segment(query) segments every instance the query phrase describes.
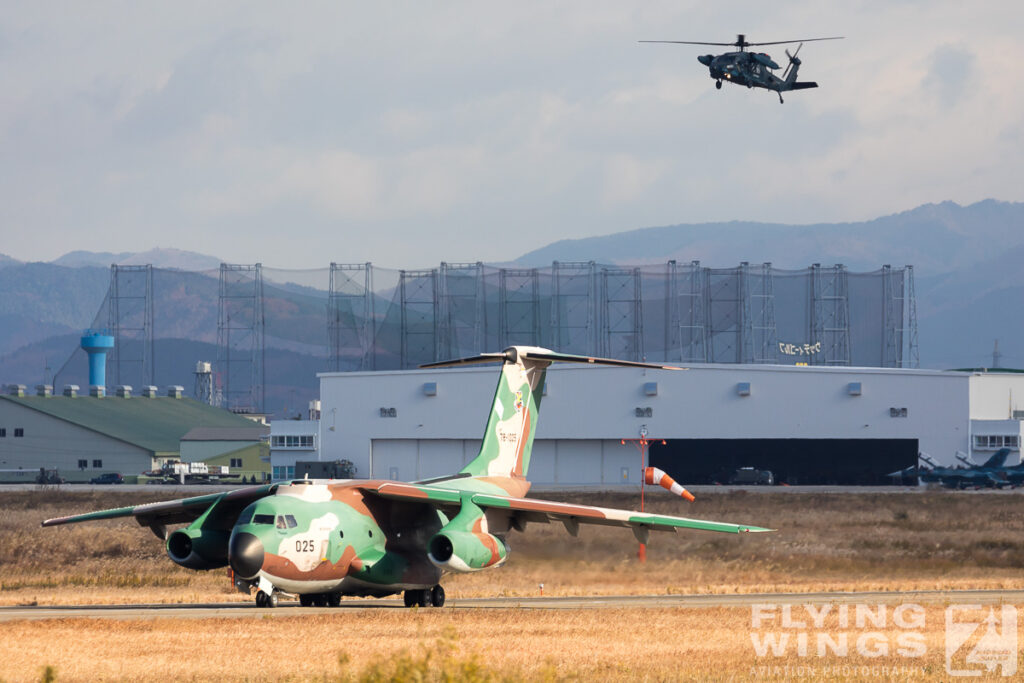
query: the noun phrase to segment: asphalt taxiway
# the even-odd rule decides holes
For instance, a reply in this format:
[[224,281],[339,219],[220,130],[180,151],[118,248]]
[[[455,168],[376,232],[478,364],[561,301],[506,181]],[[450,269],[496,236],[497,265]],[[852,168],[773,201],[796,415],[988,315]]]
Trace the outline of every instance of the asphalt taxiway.
[[[809,605],[834,604],[1024,604],[1024,590],[937,590],[921,591],[832,592],[617,596],[515,597],[449,599],[444,609],[517,609],[540,610],[592,609],[623,609],[739,607],[761,604],[786,604]],[[399,599],[345,599],[338,608],[300,607],[297,602],[282,601],[278,608],[258,608],[251,602],[237,602],[216,604],[149,604],[42,606],[0,606],[0,622],[23,620],[69,619],[139,619],[228,618],[278,616],[296,617],[327,614],[350,610],[406,609]]]

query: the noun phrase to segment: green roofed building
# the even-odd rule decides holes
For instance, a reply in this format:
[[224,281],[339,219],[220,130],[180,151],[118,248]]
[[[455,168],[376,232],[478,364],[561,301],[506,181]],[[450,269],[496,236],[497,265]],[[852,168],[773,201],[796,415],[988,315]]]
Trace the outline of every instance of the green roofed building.
[[[41,388],[35,396],[25,396],[24,387],[12,386],[0,398],[0,481],[20,481],[19,471],[27,472],[24,481],[32,481],[41,468],[54,469],[69,482],[86,482],[104,472],[117,472],[129,477],[158,468],[166,462],[180,460],[182,438],[200,428],[246,436],[245,440],[255,444],[269,428],[237,415],[181,396],[180,387],[160,397],[152,386],[141,396],[132,396],[130,391],[119,390],[117,396],[78,396],[76,388],[67,387],[63,396],[53,396],[47,387]],[[232,451],[242,444],[230,443]]]

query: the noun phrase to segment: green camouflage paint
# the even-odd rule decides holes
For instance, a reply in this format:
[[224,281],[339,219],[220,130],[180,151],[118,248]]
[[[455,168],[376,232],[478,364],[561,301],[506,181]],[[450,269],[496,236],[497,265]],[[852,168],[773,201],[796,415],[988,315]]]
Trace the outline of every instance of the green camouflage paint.
[[[582,523],[628,527],[645,542],[650,531],[673,531],[678,528],[734,533],[771,531],[765,528],[526,498],[528,473],[546,367],[556,361],[658,368],[662,366],[566,355],[532,347],[512,347],[504,352],[432,365],[438,366],[503,361],[480,452],[459,474],[422,484],[375,480],[295,481],[46,520],[44,526],[131,516],[163,538],[172,561],[194,569],[210,569],[228,563],[248,573],[236,575],[236,585],[247,592],[254,586],[264,598],[278,591],[310,596],[370,595],[384,596],[405,590],[407,604],[443,604],[443,592],[438,584],[445,571],[474,571],[500,565],[508,556],[504,538],[512,529],[523,530],[528,522],[560,522],[574,535]],[[167,524],[189,523],[167,536]]]

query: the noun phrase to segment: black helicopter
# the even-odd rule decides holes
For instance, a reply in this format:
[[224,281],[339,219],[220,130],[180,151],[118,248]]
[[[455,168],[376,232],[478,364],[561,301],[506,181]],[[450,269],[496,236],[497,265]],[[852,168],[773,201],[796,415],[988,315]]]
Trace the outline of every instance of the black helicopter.
[[[736,41],[732,43],[651,40],[639,43],[664,43],[698,45],[729,46],[739,47],[739,51],[725,53],[717,56],[712,54],[698,56],[698,61],[709,68],[709,76],[716,81],[716,88],[721,89],[723,80],[750,88],[756,87],[776,91],[782,104],[782,91],[806,89],[818,87],[816,82],[810,81],[800,82],[796,80],[801,61],[797,56],[804,42],[841,39],[844,37],[832,37],[755,43],[747,42],[743,34],[739,34]],[[770,72],[781,67],[765,53],[746,52],[745,48],[755,46],[786,44],[801,43],[792,55],[786,50],[789,64],[781,79]]]

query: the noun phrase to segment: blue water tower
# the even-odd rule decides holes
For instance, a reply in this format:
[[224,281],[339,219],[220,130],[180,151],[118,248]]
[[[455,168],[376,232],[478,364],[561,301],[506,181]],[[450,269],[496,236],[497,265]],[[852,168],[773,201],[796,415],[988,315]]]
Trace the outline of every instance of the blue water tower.
[[81,347],[89,356],[89,382],[90,386],[106,387],[105,370],[107,352],[114,348],[114,336],[90,330],[81,338]]

